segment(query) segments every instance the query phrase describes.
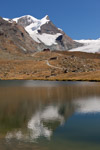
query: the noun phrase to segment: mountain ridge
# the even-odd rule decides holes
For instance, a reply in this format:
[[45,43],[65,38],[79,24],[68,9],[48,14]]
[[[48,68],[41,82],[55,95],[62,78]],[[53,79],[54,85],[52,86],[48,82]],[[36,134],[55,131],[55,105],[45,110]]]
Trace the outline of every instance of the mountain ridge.
[[41,45],[39,49],[42,50],[40,49],[49,48],[51,50],[65,50],[63,51],[78,47],[84,45],[82,44],[81,44],[72,40],[71,38],[64,33],[65,32],[55,26],[49,18],[49,16],[47,15],[41,19],[36,19],[35,17],[28,15],[26,15],[18,18],[10,19],[10,20],[6,18],[3,18],[6,20],[11,22],[12,23],[14,21],[25,28],[25,29],[29,34],[33,40]]

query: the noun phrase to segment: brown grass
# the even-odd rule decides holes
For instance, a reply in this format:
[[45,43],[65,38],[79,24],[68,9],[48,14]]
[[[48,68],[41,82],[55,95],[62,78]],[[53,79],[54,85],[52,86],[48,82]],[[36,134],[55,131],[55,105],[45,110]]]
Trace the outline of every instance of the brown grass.
[[[21,79],[37,80],[67,80],[78,81],[76,80],[85,81],[100,81],[100,58],[99,60],[100,54],[91,54],[76,52],[77,53],[67,52],[41,52],[39,53],[38,53],[34,56],[21,56],[21,59],[18,60],[18,59],[13,60],[13,59],[2,58],[0,61],[0,79],[3,80],[9,80],[18,79],[23,80]],[[46,64],[46,60],[48,60],[51,65],[55,66],[56,67],[51,67]],[[54,60],[50,60],[51,57],[56,57],[58,58]],[[57,66],[61,68],[63,69],[54,68],[57,67]]]

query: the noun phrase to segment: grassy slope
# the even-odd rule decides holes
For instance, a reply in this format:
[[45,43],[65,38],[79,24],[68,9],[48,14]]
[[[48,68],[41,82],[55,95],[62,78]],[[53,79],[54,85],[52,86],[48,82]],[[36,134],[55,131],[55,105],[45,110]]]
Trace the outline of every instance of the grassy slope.
[[[100,81],[100,54],[91,54],[79,52],[40,52],[35,55],[31,56],[25,55],[15,56],[5,52],[1,52],[0,55],[0,79],[5,80],[21,79],[40,80],[71,80],[94,81]],[[47,65],[47,61],[48,61],[51,66],[49,66]],[[54,59],[50,59],[53,58],[54,56]]]

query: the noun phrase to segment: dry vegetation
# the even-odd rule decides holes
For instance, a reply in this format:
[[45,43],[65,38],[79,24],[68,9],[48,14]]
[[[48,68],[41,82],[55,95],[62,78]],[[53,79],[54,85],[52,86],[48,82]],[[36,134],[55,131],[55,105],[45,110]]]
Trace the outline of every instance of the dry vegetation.
[[100,81],[100,54],[91,54],[79,52],[39,52],[31,55],[31,56],[27,54],[17,54],[16,56],[5,51],[0,51],[0,79],[4,80],[19,79],[41,80],[69,80],[96,81]]

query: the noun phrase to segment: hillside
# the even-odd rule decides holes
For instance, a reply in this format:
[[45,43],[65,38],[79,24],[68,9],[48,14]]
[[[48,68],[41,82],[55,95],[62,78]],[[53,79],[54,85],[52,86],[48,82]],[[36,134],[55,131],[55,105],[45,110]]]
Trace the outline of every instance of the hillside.
[[34,55],[22,57],[23,56],[17,57],[16,56],[16,60],[9,58],[11,59],[5,59],[1,58],[0,61],[0,79],[5,80],[20,79],[39,80],[70,80],[93,81],[100,81],[100,54],[89,54],[81,52],[60,52],[54,51],[56,52],[39,52],[34,53]]

